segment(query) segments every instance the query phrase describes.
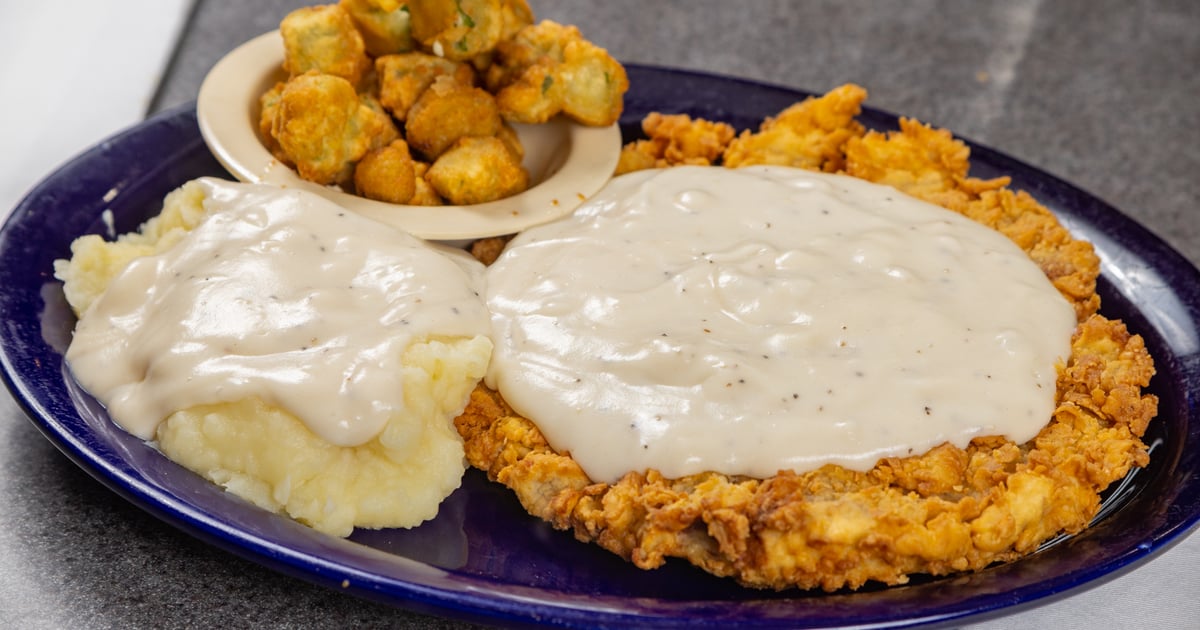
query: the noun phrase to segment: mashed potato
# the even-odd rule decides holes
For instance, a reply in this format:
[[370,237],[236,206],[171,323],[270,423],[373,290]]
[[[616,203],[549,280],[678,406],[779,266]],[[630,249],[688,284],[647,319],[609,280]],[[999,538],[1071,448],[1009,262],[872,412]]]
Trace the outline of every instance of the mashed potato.
[[462,441],[449,421],[464,407],[467,396],[486,368],[491,346],[485,339],[413,344],[404,355],[405,370],[403,386],[412,416],[394,419],[377,438],[357,447],[334,446],[314,434],[290,413],[253,399],[227,404],[200,406],[172,414],[157,430],[158,446],[169,458],[265,509],[286,514],[321,531],[340,536],[349,535],[354,527],[378,528],[414,526],[436,516],[439,503],[459,486],[465,468]]
[[168,194],[161,213],[143,224],[138,231],[120,235],[116,242],[105,241],[101,236],[93,234],[82,236],[72,242],[72,259],[55,261],[55,276],[64,282],[64,295],[77,315],[83,314],[102,293],[116,275],[133,259],[159,253],[170,248],[185,234],[202,221],[206,215],[203,203],[205,196],[203,188],[186,185]]
[[[451,423],[486,370],[492,345],[485,334],[461,334],[461,327],[415,335],[396,362],[394,392],[401,392],[403,402],[386,417],[381,430],[365,440],[328,440],[329,431],[301,419],[312,411],[304,405],[280,404],[288,399],[269,395],[222,400],[204,393],[164,412],[146,431],[139,431],[137,414],[123,413],[117,398],[81,374],[88,358],[85,348],[67,356],[81,383],[104,403],[118,425],[155,442],[166,456],[259,506],[288,515],[323,532],[345,537],[356,527],[410,527],[434,516],[441,501],[459,485],[465,466],[462,441]],[[162,213],[135,231],[110,242],[94,235],[80,237],[72,246],[72,259],[56,261],[56,276],[64,281],[64,294],[81,319],[73,346],[81,345],[81,331],[103,316],[107,302],[119,301],[138,258],[166,255],[194,230],[213,229],[207,220],[215,213],[213,199],[241,185],[209,182],[190,182],[167,196]],[[146,346],[155,347],[144,332],[136,333],[123,343],[145,353]],[[154,365],[169,358],[154,355],[139,378],[147,382],[157,371]],[[367,361],[382,368],[390,362],[383,358]],[[117,297],[104,294],[111,286]],[[103,355],[101,364],[114,363]],[[141,296],[136,285],[130,294]]]

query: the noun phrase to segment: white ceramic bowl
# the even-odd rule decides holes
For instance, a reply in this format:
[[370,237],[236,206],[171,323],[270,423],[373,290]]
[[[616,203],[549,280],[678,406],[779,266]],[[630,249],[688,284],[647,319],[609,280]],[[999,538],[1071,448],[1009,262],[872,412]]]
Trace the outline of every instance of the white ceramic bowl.
[[283,43],[277,30],[252,39],[226,55],[211,69],[201,86],[196,104],[201,135],[220,163],[241,181],[307,189],[326,197],[355,212],[401,228],[417,236],[432,240],[457,241],[512,233],[564,216],[608,182],[619,158],[621,139],[618,126],[587,127],[559,117],[543,125],[513,125],[526,151],[523,164],[530,174],[531,188],[520,194],[498,201],[468,206],[406,206],[366,199],[303,180],[295,172],[274,158],[258,137],[259,97],[277,82],[287,77],[282,69]]

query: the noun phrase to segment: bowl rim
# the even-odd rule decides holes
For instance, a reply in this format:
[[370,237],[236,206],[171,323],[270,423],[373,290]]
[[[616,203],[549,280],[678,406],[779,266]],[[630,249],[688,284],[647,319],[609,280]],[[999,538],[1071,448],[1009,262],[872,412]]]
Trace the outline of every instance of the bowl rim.
[[[260,141],[257,122],[260,96],[278,81],[287,80],[282,68],[284,53],[280,31],[274,30],[250,39],[222,57],[207,74],[200,88],[195,106],[202,138],[218,161],[238,180],[310,190],[358,213],[405,230],[419,237],[432,240],[456,241],[509,234],[564,216],[604,186],[613,174],[622,148],[619,124],[591,128],[559,116],[542,125],[512,124],[527,151],[524,162],[536,183],[522,193],[496,201],[476,205],[412,206],[376,201],[301,179],[294,170],[277,160]],[[545,151],[539,147],[556,145],[558,150]]]

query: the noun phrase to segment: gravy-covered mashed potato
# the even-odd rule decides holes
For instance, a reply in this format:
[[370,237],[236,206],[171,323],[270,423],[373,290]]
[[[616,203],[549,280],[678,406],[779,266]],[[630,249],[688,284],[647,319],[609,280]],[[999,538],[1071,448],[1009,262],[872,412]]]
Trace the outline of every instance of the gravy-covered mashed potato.
[[465,467],[462,442],[451,423],[486,370],[492,349],[482,291],[483,266],[463,253],[438,249],[404,233],[353,214],[306,192],[204,179],[188,183],[168,196],[161,214],[112,243],[90,234],[72,244],[73,257],[55,264],[69,302],[80,318],[66,359],[78,381],[104,404],[115,422],[134,435],[153,441],[168,457],[263,508],[283,513],[331,535],[348,535],[354,527],[410,527],[434,516],[442,499],[459,486]]

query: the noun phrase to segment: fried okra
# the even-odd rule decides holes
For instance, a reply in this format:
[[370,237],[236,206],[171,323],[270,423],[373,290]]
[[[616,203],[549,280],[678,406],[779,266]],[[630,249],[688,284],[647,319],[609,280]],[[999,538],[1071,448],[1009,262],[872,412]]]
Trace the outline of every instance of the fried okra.
[[322,184],[345,184],[350,180],[356,162],[372,149],[384,146],[400,136],[391,119],[363,101],[347,79],[313,71],[289,80],[279,96],[272,134],[286,156],[304,179]]
[[545,123],[558,114],[562,112],[564,84],[556,70],[555,65],[547,63],[540,63],[528,67],[517,80],[496,92],[496,99],[502,115],[507,120],[520,123],[535,124]]
[[408,4],[411,17],[413,35],[424,48],[439,56],[461,61],[489,53],[500,41],[505,29],[504,3],[500,0],[457,0],[450,2],[443,0],[411,0]]
[[430,166],[426,178],[442,198],[452,204],[465,205],[483,203],[508,197],[527,188],[529,179],[527,171],[522,167],[519,159],[511,153],[503,141],[495,137],[462,137]]
[[[515,192],[528,186],[528,173],[521,167],[525,151],[511,123],[543,123],[561,113],[585,125],[607,126],[619,118],[629,81],[622,67],[603,50],[584,39],[577,28],[546,21],[538,25],[527,0],[335,0],[289,13],[279,25],[285,49],[284,69],[290,78],[261,94],[258,124],[263,143],[273,156],[310,182],[344,186],[365,197],[413,205],[441,205],[446,195],[456,200],[494,198],[507,194],[481,188],[481,183],[450,186],[447,165],[438,170],[442,182],[440,191],[426,177],[433,162],[463,138],[491,138],[505,147],[508,158],[482,150],[497,143],[480,144],[460,154],[484,155],[490,164],[502,164],[505,171],[490,185]],[[403,138],[407,161],[389,143]],[[413,169],[411,193],[406,182],[408,161]],[[329,78],[343,78],[349,86],[335,83]],[[306,77],[289,89],[289,82]],[[365,165],[357,164],[372,152]]]
[[560,112],[585,125],[604,126],[615,123],[623,109],[623,97],[629,86],[624,68],[604,50],[583,38],[578,28],[546,20],[534,25],[523,28],[511,39],[498,45],[496,63],[489,69],[487,77],[488,87],[496,92],[502,115],[508,120],[526,123],[543,123]]
[[297,9],[290,13],[281,21],[280,28],[285,50],[284,68],[292,78],[313,70],[344,78],[356,88],[372,65],[366,54],[363,39],[350,16],[340,5],[321,5]]
[[516,131],[511,125],[503,121],[500,129],[495,136],[502,141],[513,156],[520,162],[524,159],[525,152],[524,148]]
[[414,162],[404,140],[398,139],[384,147],[370,151],[357,163],[354,173],[355,190],[358,194],[371,199],[399,204],[408,204],[414,194],[416,187]]
[[273,135],[273,130],[278,110],[279,101],[286,83],[281,81],[277,83],[260,97],[259,135],[264,145],[275,158],[288,166],[293,165]]
[[449,76],[465,85],[473,85],[475,74],[470,65],[420,52],[413,52],[403,54],[387,55],[377,58],[375,64],[379,85],[380,101],[396,119],[403,122],[407,119],[409,110],[423,92],[440,76]]
[[339,4],[350,16],[362,37],[368,55],[372,57],[412,51],[415,47],[410,28],[410,15],[405,2],[397,0],[340,0]]
[[409,111],[405,126],[406,135],[410,147],[417,150],[427,159],[434,160],[460,138],[493,136],[500,131],[502,123],[497,105],[492,95],[482,89],[460,83],[449,76],[440,76],[420,96]]
[[409,205],[420,206],[435,206],[444,205],[444,202],[429,182],[427,178],[429,164],[425,162],[414,161],[415,187],[414,194],[409,201]]
[[533,12],[526,0],[501,0],[502,40],[510,39],[523,28],[533,24],[535,17]]

